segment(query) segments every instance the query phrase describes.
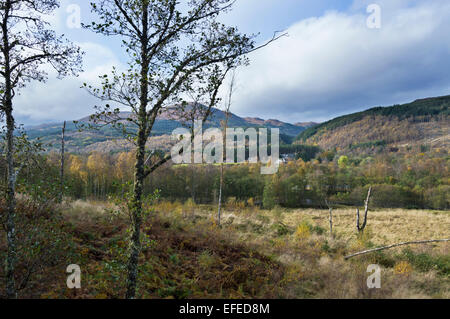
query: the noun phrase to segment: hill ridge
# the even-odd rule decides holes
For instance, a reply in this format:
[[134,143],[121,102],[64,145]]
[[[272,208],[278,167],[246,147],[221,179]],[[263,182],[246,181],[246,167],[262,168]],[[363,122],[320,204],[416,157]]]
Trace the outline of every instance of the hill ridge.
[[[367,116],[372,115],[395,116],[399,117],[401,119],[414,116],[445,115],[450,115],[449,105],[450,107],[450,95],[433,97],[418,99],[412,102],[404,104],[397,104],[390,106],[379,106],[370,108],[364,111],[357,112],[337,117],[307,129],[299,134],[296,140],[301,140],[305,141],[310,137],[321,132],[324,129],[331,129],[350,124]],[[414,108],[413,112],[407,109],[412,107]],[[430,109],[430,103],[432,104]]]
[[391,145],[399,145],[406,146],[410,144],[429,144],[433,141],[440,141],[436,147],[448,145],[449,140],[450,114],[450,95],[420,99],[409,103],[384,107],[374,107],[363,111],[341,116],[305,130],[298,135],[295,143],[315,144],[325,149],[342,148],[350,147],[354,149],[359,147],[366,148]]
[[[115,151],[124,149],[129,144],[124,143],[123,136],[110,125],[106,125],[98,130],[86,130],[80,133],[73,121],[67,121],[66,130],[66,146],[69,152],[89,152],[96,149],[103,149],[107,151]],[[231,112],[229,119],[229,127],[256,127],[279,128],[282,140],[291,142],[301,131],[307,128],[301,126],[276,120],[266,120],[254,121],[253,118],[243,118]],[[169,142],[169,136],[173,130],[182,126],[182,120],[172,113],[168,107],[160,114],[155,122],[152,132],[152,142],[156,141],[156,147],[162,147]],[[31,139],[41,138],[44,144],[49,145],[49,150],[58,148],[61,133],[62,123],[54,123],[42,124],[24,128]],[[212,111],[212,115],[204,125],[205,128],[221,126],[221,121],[225,119],[225,113],[215,107]],[[125,111],[118,113],[118,117],[125,119],[132,116],[132,112]],[[81,118],[74,122],[90,122],[90,115]],[[165,140],[160,137],[166,136]]]

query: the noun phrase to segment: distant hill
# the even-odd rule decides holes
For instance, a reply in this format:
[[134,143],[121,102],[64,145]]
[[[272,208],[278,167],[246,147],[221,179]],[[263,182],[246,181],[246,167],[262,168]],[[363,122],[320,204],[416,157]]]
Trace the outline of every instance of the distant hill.
[[304,127],[305,128],[309,128],[317,125],[320,123],[312,122],[301,122],[293,124],[296,126]]
[[[131,144],[124,140],[122,134],[109,125],[107,125],[97,130],[85,130],[80,133],[73,121],[68,121],[66,127],[66,146],[69,152],[90,152],[94,150],[99,150],[107,152],[113,152],[131,148]],[[239,127],[246,128],[253,127],[280,128],[281,140],[285,143],[291,143],[297,135],[308,127],[299,125],[296,125],[275,120],[266,120],[254,118],[243,118],[234,114],[230,114],[228,124],[229,127]],[[182,124],[180,118],[173,114],[173,108],[168,108],[158,116],[152,131],[152,137],[148,147],[159,149],[166,149],[170,148],[169,137],[174,129],[179,128]],[[49,123],[26,128],[26,132],[31,139],[40,138],[43,143],[49,145],[47,149],[59,149],[60,137],[61,133],[62,123]],[[211,117],[206,123],[204,128],[215,127],[220,127],[221,123],[225,118],[225,113],[217,109],[213,109]],[[125,120],[133,115],[129,112],[122,112],[118,115]],[[90,116],[77,120],[85,123],[90,121]]]
[[354,149],[390,145],[403,146],[423,144],[431,144],[438,147],[448,146],[450,130],[450,95],[432,98],[420,99],[408,104],[372,108],[365,111],[339,117],[321,124],[308,128],[299,134],[295,143],[302,144],[315,144],[324,149],[343,148],[350,148]]

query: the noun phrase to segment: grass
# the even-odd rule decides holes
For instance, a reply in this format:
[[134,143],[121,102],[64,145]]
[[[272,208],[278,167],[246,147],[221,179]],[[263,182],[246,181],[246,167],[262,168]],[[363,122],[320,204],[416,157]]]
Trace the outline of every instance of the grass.
[[[285,267],[280,297],[289,298],[450,298],[449,243],[414,246],[383,251],[345,261],[343,255],[373,247],[404,241],[449,237],[450,216],[449,212],[398,209],[390,210],[369,211],[367,227],[362,236],[356,233],[355,211],[351,209],[336,209],[333,215],[333,238],[329,234],[328,210],[298,209],[283,209],[278,207],[272,210],[262,210],[252,207],[237,207],[230,204],[223,213],[223,224],[220,232],[227,235],[229,242],[244,243],[248,247],[269,257]],[[382,268],[383,284],[381,289],[369,290],[366,285],[368,264],[379,264]],[[195,220],[211,221],[215,213],[215,207],[198,206],[195,212]],[[170,211],[165,210],[167,203],[162,203],[155,208],[166,216],[170,216]]]
[[[272,210],[264,210],[232,201],[227,202],[224,209],[221,228],[215,222],[216,206],[198,205],[188,202],[160,202],[153,206],[143,225],[143,249],[140,259],[138,298],[394,298],[450,298],[450,256],[448,243],[398,248],[358,257],[345,261],[342,256],[370,247],[411,240],[449,237],[450,212],[407,210],[391,210],[369,211],[367,230],[361,235],[356,234],[354,210],[338,209],[334,212],[333,238],[329,235],[328,210],[294,210],[277,207]],[[75,292],[66,288],[65,265],[45,265],[43,275],[33,280],[28,288],[21,292],[21,297],[38,298],[123,298],[125,291],[128,217],[113,205],[101,202],[74,201],[61,206],[62,221],[58,225],[71,243],[73,250],[67,262],[79,264],[82,270],[82,290]],[[367,268],[371,263],[382,266],[382,289],[368,289],[366,283],[368,275]],[[4,248],[0,239],[0,250]]]
[[[450,221],[450,212],[445,212],[420,210],[390,209],[386,210],[369,211],[368,216],[368,228],[371,233],[371,241],[377,245],[381,245],[405,241],[410,241],[424,239],[436,239],[449,237]],[[352,238],[356,237],[356,224],[355,215],[356,211],[352,209],[338,209],[333,211],[333,228],[341,237]],[[294,225],[304,220],[310,220],[315,224],[328,230],[329,225],[328,216],[328,210],[293,210],[284,215],[284,223]]]

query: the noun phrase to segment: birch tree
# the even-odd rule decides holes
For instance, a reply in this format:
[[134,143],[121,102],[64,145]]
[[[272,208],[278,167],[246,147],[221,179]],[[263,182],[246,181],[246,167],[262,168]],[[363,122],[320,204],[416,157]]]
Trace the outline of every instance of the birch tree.
[[[141,248],[140,229],[142,222],[142,201],[144,180],[155,170],[171,159],[170,154],[147,168],[145,164],[146,145],[158,115],[169,105],[187,105],[186,97],[190,93],[201,94],[201,99],[209,111],[219,102],[218,93],[228,71],[232,68],[248,62],[244,55],[255,49],[253,36],[241,35],[236,28],[227,26],[218,21],[219,16],[231,9],[234,0],[191,0],[187,1],[169,0],[99,0],[92,4],[92,10],[99,19],[84,27],[106,36],[116,36],[122,41],[122,45],[129,57],[128,69],[123,71],[113,68],[111,75],[103,75],[101,87],[86,85],[87,90],[106,104],[95,107],[98,112],[91,118],[93,123],[108,123],[121,130],[125,134],[131,136],[136,148],[133,194],[130,205],[131,235],[127,271],[127,298],[135,298],[138,272],[138,260]],[[119,115],[121,106],[132,111],[132,115],[124,121]]]
[[15,204],[15,193],[16,179],[19,171],[14,162],[14,133],[16,125],[13,113],[14,106],[13,101],[17,94],[31,81],[38,81],[42,82],[46,80],[47,74],[43,67],[48,65],[55,69],[60,77],[77,73],[81,67],[81,54],[80,49],[62,37],[56,35],[54,31],[48,29],[49,25],[45,20],[45,16],[53,12],[60,4],[55,0],[2,0],[0,4],[0,87],[1,111],[4,115],[6,124],[6,151],[7,173],[6,202],[7,207],[5,227],[7,236],[7,252],[5,269],[6,275],[6,290],[8,298],[15,298],[17,294],[15,281],[16,247],[16,236],[15,221],[16,217]]

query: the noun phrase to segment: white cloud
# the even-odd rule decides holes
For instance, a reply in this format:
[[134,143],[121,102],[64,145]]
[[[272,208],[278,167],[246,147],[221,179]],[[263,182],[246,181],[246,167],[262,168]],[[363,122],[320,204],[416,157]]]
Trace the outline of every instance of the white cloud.
[[382,29],[368,29],[366,23],[367,15],[364,10],[356,11],[371,1],[356,1],[350,13],[329,12],[321,17],[303,20],[290,27],[288,31],[290,37],[281,39],[268,47],[254,53],[251,57],[251,66],[240,71],[238,76],[239,88],[234,97],[234,111],[240,114],[283,119],[287,121],[322,120],[368,106],[401,102],[429,95],[448,94],[450,86],[449,61],[450,46],[447,39],[450,31],[450,4],[446,1],[436,1],[418,4],[414,1],[376,1],[382,6]]
[[[237,76],[238,86],[234,96],[232,111],[244,116],[256,116],[266,118],[276,118],[291,122],[314,120],[323,120],[371,106],[399,103],[427,96],[450,94],[450,43],[447,38],[450,31],[450,3],[446,0],[423,1],[405,0],[356,0],[347,12],[330,11],[321,16],[300,21],[289,28],[289,36],[251,55],[252,62],[250,67],[240,69]],[[34,123],[77,119],[92,113],[93,107],[98,101],[79,88],[83,82],[94,83],[99,75],[109,73],[113,65],[122,68],[122,48],[111,38],[96,38],[86,31],[66,30],[78,39],[85,35],[90,38],[81,44],[86,53],[84,67],[85,71],[80,77],[57,80],[52,75],[47,83],[33,83],[15,100],[15,113],[19,122]],[[380,4],[382,11],[382,29],[368,29],[366,25],[367,14],[365,9],[372,1]],[[64,4],[52,23],[59,32],[63,32],[66,15]],[[83,5],[83,16],[87,15],[87,7]],[[270,0],[264,1],[265,8]],[[298,8],[305,5],[303,0]],[[66,0],[62,4],[70,3]]]
[[98,83],[98,75],[109,74],[113,66],[121,69],[121,63],[110,49],[104,46],[91,42],[77,43],[86,53],[84,60],[84,72],[77,77],[69,77],[61,80],[56,79],[56,75],[53,71],[49,70],[49,80],[45,83],[41,83],[33,82],[28,85],[15,100],[15,113],[19,122],[33,123],[34,124],[46,121],[74,120],[85,116],[93,112],[93,106],[100,102],[90,95],[81,87],[84,82],[92,84]]

